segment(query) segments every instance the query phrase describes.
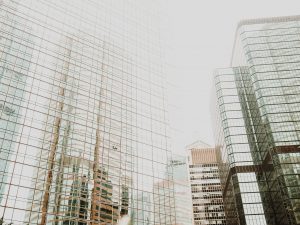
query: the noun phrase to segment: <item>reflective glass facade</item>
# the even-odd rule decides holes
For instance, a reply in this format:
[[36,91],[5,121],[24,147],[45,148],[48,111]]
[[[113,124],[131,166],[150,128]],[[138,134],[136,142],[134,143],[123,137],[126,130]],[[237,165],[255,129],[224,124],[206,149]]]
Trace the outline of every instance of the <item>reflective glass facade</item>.
[[6,224],[61,224],[65,225],[78,224],[170,224],[175,223],[173,183],[166,176],[166,170],[170,156],[166,104],[164,91],[165,84],[160,35],[160,1],[139,1],[54,0],[24,0],[20,1],[0,0],[0,7],[0,146],[0,216]]
[[[299,30],[300,26],[298,15],[292,17],[272,18],[242,21],[238,28],[231,69],[222,69],[217,71],[215,78],[219,122],[216,129],[216,134],[219,151],[218,155],[222,170],[224,200],[230,202],[230,222],[236,220],[240,224],[262,224],[262,220],[267,224],[284,224],[289,225],[300,224],[300,200],[299,153],[300,99],[299,85],[300,79],[298,72],[300,64],[299,50],[300,46]],[[244,201],[255,203],[249,212],[245,207]],[[239,177],[241,174],[245,179],[235,181],[235,176]],[[261,214],[261,222],[257,222],[257,214]],[[244,187],[242,180],[252,184]],[[247,216],[253,215],[253,219],[248,222]],[[244,207],[242,212],[240,205]]]
[[240,224],[246,225],[262,224],[266,224],[259,187],[254,168],[255,168],[250,150],[249,141],[247,136],[245,123],[241,105],[238,94],[237,84],[235,78],[243,72],[247,74],[247,70],[240,68],[234,68],[232,69],[221,69],[216,72],[215,79],[217,102],[217,114],[216,143],[217,159],[219,163],[221,184],[222,188],[226,218],[227,224],[233,225]]

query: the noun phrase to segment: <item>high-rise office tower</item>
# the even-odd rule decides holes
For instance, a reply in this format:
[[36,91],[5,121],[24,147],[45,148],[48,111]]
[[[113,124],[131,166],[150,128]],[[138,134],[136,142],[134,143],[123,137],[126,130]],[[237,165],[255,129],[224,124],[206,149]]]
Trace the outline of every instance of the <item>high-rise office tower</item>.
[[215,148],[212,147],[200,141],[197,141],[187,147],[188,158],[189,168],[189,174],[191,187],[193,208],[194,220],[195,225],[210,224],[217,224],[224,225],[226,224],[225,219],[220,180]]
[[[164,89],[165,84],[160,35],[160,9],[161,1],[131,0],[84,0],[61,0],[57,1],[33,0],[14,1],[8,0],[0,0],[0,7],[0,174],[0,219],[6,223],[38,225],[53,224],[57,225],[86,224],[125,224],[158,224],[156,214],[168,221],[174,221],[173,206],[165,202],[173,202],[173,185],[168,185],[163,192],[154,193],[155,184],[166,181],[165,172],[170,157]],[[154,213],[154,208],[162,208],[156,200],[162,194],[164,199],[164,211]],[[145,197],[147,201],[143,207]]]
[[217,90],[218,102],[217,114],[216,143],[217,158],[219,163],[221,184],[222,188],[227,224],[233,225],[238,224],[242,225],[255,224],[266,224],[266,222],[257,178],[254,170],[255,166],[251,154],[242,111],[237,92],[236,84],[234,80],[234,71],[239,70],[229,69],[222,69],[217,71],[215,78]]
[[300,38],[299,34],[300,28],[300,17],[296,16],[248,20],[242,21],[238,26],[231,64],[232,68],[217,70],[215,75],[217,119],[216,134],[216,140],[221,172],[221,179],[226,213],[228,224],[246,224],[291,225],[300,224],[300,153],[299,149],[300,143],[300,78],[299,74],[300,62]]

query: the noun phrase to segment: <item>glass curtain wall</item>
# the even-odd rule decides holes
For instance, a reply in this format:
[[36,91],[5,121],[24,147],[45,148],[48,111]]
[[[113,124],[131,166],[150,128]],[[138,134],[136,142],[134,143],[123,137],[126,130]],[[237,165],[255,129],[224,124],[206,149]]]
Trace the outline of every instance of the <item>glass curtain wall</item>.
[[[272,18],[252,24],[242,26],[238,33],[241,37],[241,45],[244,49],[244,54],[249,66],[250,77],[244,79],[245,87],[244,98],[252,104],[244,104],[245,112],[248,110],[248,127],[251,123],[253,128],[247,132],[252,139],[258,140],[251,147],[256,163],[261,165],[265,168],[264,173],[258,174],[262,190],[269,190],[263,195],[265,209],[268,214],[268,223],[273,224],[300,224],[300,200],[299,155],[300,135],[299,131],[300,123],[300,100],[299,85],[300,79],[298,73],[300,66],[299,56],[300,38],[299,39],[300,28],[299,17]],[[264,167],[272,165],[271,171]]]
[[[215,81],[217,97],[218,119],[216,134],[219,151],[218,155],[221,166],[224,199],[230,202],[226,207],[232,206],[229,211],[239,224],[248,224],[246,213],[259,214],[257,208],[265,218],[267,224],[275,225],[279,224],[290,225],[300,224],[300,207],[299,148],[300,100],[299,86],[300,78],[298,74],[300,66],[299,54],[300,44],[300,17],[296,16],[271,18],[241,21],[238,27],[232,59],[232,68],[217,70]],[[244,176],[251,171],[254,183],[250,186],[248,184],[243,192],[242,180],[250,182],[250,178],[239,180],[239,174]],[[244,200],[249,200],[263,206],[252,207],[250,211],[246,211]],[[249,194],[249,187],[252,192],[255,183],[256,194]],[[232,164],[236,160],[244,163],[237,165]],[[262,224],[254,221],[259,217],[254,217],[252,224]],[[234,183],[233,178],[237,175],[238,180]],[[232,177],[232,181],[228,181],[228,177]],[[227,198],[226,192],[231,193]],[[246,218],[243,222],[244,214]]]
[[[160,1],[78,0],[24,0],[20,1],[2,0],[0,4],[0,67],[0,146],[0,217],[4,223],[23,224],[64,224],[171,224],[175,221],[173,183],[166,181],[165,170],[170,159],[170,154],[165,93],[165,81],[160,38]],[[156,191],[156,184],[162,185],[163,191]],[[163,202],[155,200],[164,198]]]
[[241,104],[238,93],[238,86],[236,82],[236,77],[240,74],[248,74],[247,68],[232,68],[228,69],[221,69],[217,70],[215,76],[216,98],[216,110],[217,114],[215,131],[217,158],[219,165],[220,176],[226,219],[226,224],[233,225],[237,224],[244,225],[250,225],[266,224],[265,213],[263,209],[261,197],[257,179],[255,173],[258,169],[255,165],[251,153]]

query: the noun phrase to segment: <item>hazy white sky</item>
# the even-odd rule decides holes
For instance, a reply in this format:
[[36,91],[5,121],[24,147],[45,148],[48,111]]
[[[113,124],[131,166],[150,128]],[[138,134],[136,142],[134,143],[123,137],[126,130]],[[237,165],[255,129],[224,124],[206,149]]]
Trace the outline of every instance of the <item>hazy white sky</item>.
[[167,17],[166,35],[165,39],[167,47],[166,58],[169,65],[167,71],[170,84],[169,92],[170,106],[169,113],[172,132],[173,148],[176,153],[184,153],[184,147],[196,140],[201,140],[212,145],[214,144],[212,127],[212,123],[210,115],[210,100],[212,85],[212,75],[215,68],[227,67],[229,66],[236,28],[238,22],[243,19],[277,16],[287,16],[300,14],[300,1],[294,0],[225,0],[167,0],[168,4],[166,13]]

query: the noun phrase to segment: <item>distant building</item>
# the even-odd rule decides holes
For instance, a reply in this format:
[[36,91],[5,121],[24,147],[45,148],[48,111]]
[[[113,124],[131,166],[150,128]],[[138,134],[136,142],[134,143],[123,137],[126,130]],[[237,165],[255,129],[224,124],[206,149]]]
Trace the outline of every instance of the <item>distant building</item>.
[[169,176],[173,174],[173,179],[171,176],[169,180],[173,180],[174,192],[174,203],[175,211],[176,225],[193,225],[193,213],[191,193],[191,188],[189,178],[189,173],[187,161],[186,157],[178,155],[173,155],[171,160],[169,161],[167,170]]
[[216,157],[216,153],[215,149],[204,143],[200,141],[194,143],[187,147],[189,168],[190,179],[192,195],[193,212],[194,216],[194,221],[195,225],[210,224],[217,224],[224,225],[226,224],[223,203],[221,188],[220,183],[218,166]]

